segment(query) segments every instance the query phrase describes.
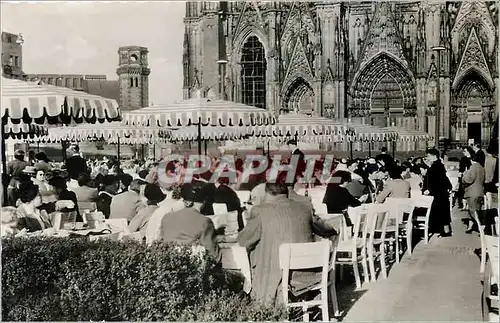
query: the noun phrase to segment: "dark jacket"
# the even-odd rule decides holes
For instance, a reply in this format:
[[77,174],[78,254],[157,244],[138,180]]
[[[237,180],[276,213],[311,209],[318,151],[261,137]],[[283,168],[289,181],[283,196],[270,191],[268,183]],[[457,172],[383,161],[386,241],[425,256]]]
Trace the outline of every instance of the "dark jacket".
[[327,206],[328,214],[334,214],[343,213],[349,206],[354,207],[361,205],[361,202],[349,193],[349,191],[345,188],[335,184],[329,184],[325,193],[323,201]]
[[66,161],[65,165],[68,175],[69,178],[74,179],[78,179],[79,175],[83,173],[87,173],[88,171],[87,167],[87,163],[85,159],[78,155],[74,155],[74,156],[69,157]]

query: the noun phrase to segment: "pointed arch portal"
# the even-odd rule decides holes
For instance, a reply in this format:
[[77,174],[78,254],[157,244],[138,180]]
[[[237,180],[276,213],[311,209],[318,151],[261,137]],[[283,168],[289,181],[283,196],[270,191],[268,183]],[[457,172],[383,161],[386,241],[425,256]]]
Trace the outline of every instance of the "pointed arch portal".
[[403,64],[387,53],[380,53],[368,62],[354,78],[351,88],[351,97],[349,109],[349,115],[355,117],[372,116],[372,119],[377,119],[376,124],[382,126],[386,126],[387,117],[391,115],[414,115],[416,111],[416,97],[415,84],[413,76]]
[[307,81],[305,81],[302,77],[298,77],[292,82],[285,93],[283,105],[283,110],[290,111],[294,111],[308,114],[313,113],[314,109],[314,92],[312,88]]
[[453,94],[453,100],[451,106],[451,114],[450,119],[452,140],[467,143],[469,139],[474,139],[475,142],[481,142],[486,143],[491,135],[493,124],[497,117],[493,95],[493,90],[490,83],[481,71],[476,68],[470,68],[467,72],[461,75],[460,79],[456,79],[454,83]]

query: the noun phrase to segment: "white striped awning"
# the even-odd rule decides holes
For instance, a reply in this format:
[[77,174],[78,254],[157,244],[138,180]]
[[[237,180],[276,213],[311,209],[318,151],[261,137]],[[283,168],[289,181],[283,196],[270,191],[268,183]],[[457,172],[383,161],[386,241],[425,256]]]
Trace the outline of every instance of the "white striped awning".
[[399,134],[395,131],[387,128],[383,128],[369,125],[359,124],[349,124],[349,134],[347,137],[348,141],[352,142],[363,141],[380,142],[397,140]]
[[404,141],[408,142],[417,141],[428,141],[433,140],[434,137],[423,131],[411,130],[399,127],[388,127],[387,129],[398,132],[398,141]]
[[22,120],[26,123],[63,123],[68,124],[72,122],[81,123],[111,122],[121,118],[117,102],[113,99],[109,99],[79,91],[72,90],[68,88],[22,81],[10,79],[2,77],[1,87],[2,91],[1,106],[1,113],[3,118],[9,118],[12,120]]
[[[202,127],[201,132],[201,140],[227,140],[240,139],[248,135],[247,127]],[[189,126],[173,130],[172,129],[171,140],[174,141],[186,141],[197,140],[198,136],[198,126]]]
[[289,137],[282,140],[289,140],[296,136],[298,140],[312,142],[338,142],[344,136],[348,128],[343,124],[341,124],[332,119],[328,118],[297,113],[287,113],[279,116],[276,124],[268,126],[256,127],[255,126],[253,135],[263,137]]
[[256,126],[274,124],[275,120],[274,116],[267,110],[239,103],[228,101],[204,98],[202,99],[190,99],[180,101],[167,105],[152,106],[129,112],[124,114],[123,120],[129,124],[153,124],[173,128],[201,124],[204,126],[220,126],[224,127],[229,126]]
[[11,120],[7,120],[7,122],[4,127],[4,134],[3,132],[4,139],[8,138],[17,139],[23,139],[32,138],[45,135],[48,133],[47,126],[45,125],[31,124],[27,124],[20,120],[19,123],[14,123],[13,124]]
[[[297,140],[300,142],[309,143],[342,143],[345,139],[345,135],[341,134],[336,135],[313,135],[297,136]],[[285,136],[252,136],[245,140],[250,144],[265,144],[269,142],[271,144],[285,144],[291,140],[295,137]]]
[[67,126],[49,129],[48,136],[35,137],[33,141],[42,142],[76,141],[76,142],[102,140],[113,143],[134,144],[147,144],[151,143],[164,142],[170,139],[171,130],[158,127],[143,127],[129,126],[122,122],[114,122],[105,124],[84,124],[73,126]]

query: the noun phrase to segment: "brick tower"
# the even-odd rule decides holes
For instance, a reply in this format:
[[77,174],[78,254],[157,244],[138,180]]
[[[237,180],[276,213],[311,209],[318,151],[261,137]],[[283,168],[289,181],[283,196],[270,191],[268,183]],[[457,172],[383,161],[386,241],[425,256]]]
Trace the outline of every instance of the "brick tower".
[[117,69],[117,73],[119,77],[120,101],[120,108],[124,111],[129,111],[148,106],[148,100],[149,82],[148,77],[150,73],[150,70],[148,66],[148,50],[146,47],[134,46],[125,46],[119,48],[119,66]]

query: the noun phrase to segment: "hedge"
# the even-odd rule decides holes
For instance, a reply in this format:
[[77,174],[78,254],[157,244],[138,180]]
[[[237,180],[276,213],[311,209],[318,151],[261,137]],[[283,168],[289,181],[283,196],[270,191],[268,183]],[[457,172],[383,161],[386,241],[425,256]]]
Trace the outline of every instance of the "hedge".
[[267,307],[252,301],[241,294],[242,280],[233,273],[222,269],[207,256],[203,258],[193,254],[190,247],[162,244],[156,244],[150,247],[135,241],[117,242],[103,240],[92,242],[83,238],[10,238],[2,240],[2,321],[191,321],[273,321],[285,319],[285,311],[280,307]]

